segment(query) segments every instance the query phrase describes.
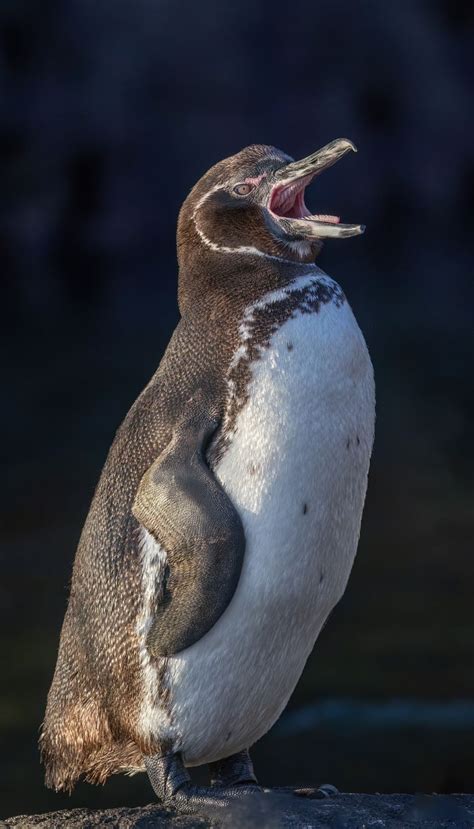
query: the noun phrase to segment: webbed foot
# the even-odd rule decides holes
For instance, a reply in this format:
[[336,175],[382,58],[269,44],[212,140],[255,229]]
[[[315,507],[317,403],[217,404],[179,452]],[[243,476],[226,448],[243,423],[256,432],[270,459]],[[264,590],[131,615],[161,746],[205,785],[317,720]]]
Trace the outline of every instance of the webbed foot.
[[162,756],[145,757],[145,765],[152,786],[156,794],[165,806],[173,808],[183,813],[190,813],[214,811],[218,808],[229,806],[237,800],[260,794],[261,790],[254,781],[246,779],[232,784],[225,782],[223,778],[216,778],[210,787],[194,785],[179,754],[169,754]]
[[211,787],[232,787],[238,785],[252,786],[256,789],[259,789],[252,762],[248,750],[244,750],[218,761],[209,764],[209,768],[211,775]]

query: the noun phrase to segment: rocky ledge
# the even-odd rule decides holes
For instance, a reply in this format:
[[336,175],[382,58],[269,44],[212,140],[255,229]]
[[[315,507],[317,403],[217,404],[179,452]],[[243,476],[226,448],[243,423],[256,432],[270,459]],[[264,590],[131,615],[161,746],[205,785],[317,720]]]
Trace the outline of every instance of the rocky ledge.
[[470,829],[474,826],[474,795],[416,795],[342,794],[326,799],[318,799],[316,790],[305,790],[277,789],[258,795],[206,816],[183,816],[155,805],[133,808],[123,807],[100,811],[84,809],[67,810],[39,815],[13,817],[0,822],[0,829],[83,829],[160,829],[164,827],[176,827],[180,829],[214,827],[246,829],[284,829],[298,827],[305,829]]

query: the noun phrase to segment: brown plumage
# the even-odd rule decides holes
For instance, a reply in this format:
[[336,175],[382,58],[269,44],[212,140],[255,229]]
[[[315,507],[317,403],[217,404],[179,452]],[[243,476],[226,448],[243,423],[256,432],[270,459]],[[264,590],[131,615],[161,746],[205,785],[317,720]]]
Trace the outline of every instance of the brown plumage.
[[[203,195],[226,182],[243,181],[247,176],[261,177],[264,197],[271,192],[271,174],[291,160],[275,148],[255,145],[216,165],[197,183],[182,207],[178,223],[179,299],[181,318],[155,375],[135,402],[118,431],[108,455],[81,536],[74,564],[69,602],[62,629],[57,664],[49,695],[40,741],[47,786],[70,791],[80,776],[93,783],[103,783],[111,773],[143,769],[143,756],[168,749],[138,727],[143,691],[137,624],[142,604],[142,579],[138,533],[141,528],[132,508],[142,480],[169,443],[191,397],[200,395],[203,413],[222,424],[227,404],[226,374],[239,341],[239,323],[246,307],[267,292],[282,287],[305,270],[305,261],[312,261],[321,244],[313,237],[303,258],[289,248],[287,239],[277,235],[259,201],[240,202],[224,189],[217,190],[202,204]],[[279,319],[268,319],[256,313],[254,358],[258,360],[258,344],[264,344]],[[249,244],[268,256],[250,257],[238,252],[224,255],[203,240],[203,235],[214,244],[235,247]],[[225,432],[219,428],[207,455],[211,470],[218,455],[225,451]],[[294,299],[280,305],[282,320],[291,316]],[[150,656],[159,671],[163,671],[166,663],[157,659],[150,645]],[[313,295],[313,301],[325,303],[338,297]],[[166,686],[158,683],[161,702],[166,706]],[[235,378],[245,398],[246,377]],[[199,208],[199,231],[194,218]]]
[[[50,691],[40,741],[41,755],[46,768],[46,785],[70,791],[81,774],[91,783],[103,783],[111,773],[143,768],[142,754],[160,748],[144,741],[137,725],[142,691],[136,625],[141,599],[141,577],[136,520],[131,509],[141,479],[172,438],[173,427],[197,386],[212,389],[215,409],[222,411],[225,398],[224,367],[229,364],[238,336],[239,309],[261,293],[281,284],[285,272],[278,262],[261,263],[259,283],[255,284],[253,269],[244,267],[239,280],[235,280],[236,262],[216,255],[201,243],[190,217],[202,193],[247,163],[245,152],[212,167],[190,194],[181,211],[178,230],[179,302],[182,316],[158,370],[130,410],[117,433],[104,466],[79,543],[74,564],[69,602],[63,625],[56,668]],[[248,148],[248,163],[251,168],[260,157],[264,162],[269,148]],[[256,233],[265,234],[263,221],[253,212]],[[245,220],[244,237],[251,231],[242,211],[238,215]],[[267,246],[276,246],[267,232]]]

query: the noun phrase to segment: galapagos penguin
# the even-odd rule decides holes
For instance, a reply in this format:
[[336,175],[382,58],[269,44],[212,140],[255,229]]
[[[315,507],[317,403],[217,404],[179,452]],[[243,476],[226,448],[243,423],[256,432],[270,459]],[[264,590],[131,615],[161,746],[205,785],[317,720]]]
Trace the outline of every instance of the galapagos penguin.
[[[342,224],[336,216],[311,215],[304,200],[305,188],[315,177],[355,147],[348,139],[338,139],[299,162],[271,146],[253,145],[214,165],[196,184],[181,207],[177,233],[180,320],[157,371],[129,411],[111,446],[78,546],[57,661],[40,738],[47,786],[71,791],[79,778],[102,784],[111,773],[146,771],[159,799],[186,812],[208,803],[223,804],[258,788],[248,749],[272,727],[285,707],[327,617],[344,592],[356,552],[374,432],[374,384],[372,367],[366,344],[341,287],[314,264],[323,240],[362,234],[362,225]],[[211,781],[207,788],[193,785],[186,767],[209,764]]]

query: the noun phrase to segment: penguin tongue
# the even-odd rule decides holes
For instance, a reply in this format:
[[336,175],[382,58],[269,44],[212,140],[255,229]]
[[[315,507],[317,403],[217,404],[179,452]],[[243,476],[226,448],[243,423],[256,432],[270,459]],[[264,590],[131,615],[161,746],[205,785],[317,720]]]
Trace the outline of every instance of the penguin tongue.
[[340,217],[332,215],[326,214],[314,214],[306,216],[306,220],[317,221],[332,224],[340,224]]

